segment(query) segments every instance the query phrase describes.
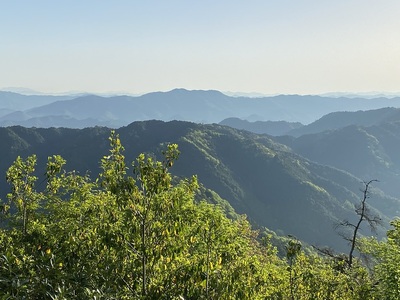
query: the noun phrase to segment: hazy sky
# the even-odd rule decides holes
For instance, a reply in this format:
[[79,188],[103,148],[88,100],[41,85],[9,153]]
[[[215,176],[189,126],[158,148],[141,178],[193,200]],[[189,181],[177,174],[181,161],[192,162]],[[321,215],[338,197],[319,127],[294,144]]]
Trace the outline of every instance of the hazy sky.
[[394,0],[316,0],[312,1],[300,0],[252,1],[220,0],[182,1],[167,0],[126,1],[78,0],[74,1],[0,0],[0,87],[24,87],[45,92],[83,91],[96,92],[120,91],[134,93],[168,90],[179,87],[190,89],[214,89],[222,91],[258,92],[267,94],[286,93],[311,94],[329,92],[360,92],[377,91],[400,92],[400,0]]

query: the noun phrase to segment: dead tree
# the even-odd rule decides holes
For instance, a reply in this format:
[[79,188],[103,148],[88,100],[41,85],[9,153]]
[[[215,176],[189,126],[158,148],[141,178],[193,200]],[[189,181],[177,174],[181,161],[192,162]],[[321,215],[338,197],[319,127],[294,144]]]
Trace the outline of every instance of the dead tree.
[[370,185],[374,182],[379,182],[375,179],[364,183],[364,187],[362,191],[363,195],[362,199],[359,204],[355,207],[355,211],[358,217],[357,223],[353,223],[346,220],[342,221],[336,226],[338,227],[351,228],[351,233],[350,235],[342,233],[339,233],[343,238],[349,242],[350,246],[350,250],[347,259],[347,263],[350,268],[353,265],[354,251],[356,247],[358,235],[361,225],[363,221],[367,221],[369,226],[372,231],[376,230],[377,226],[381,224],[381,218],[371,212],[367,204],[367,200],[370,194]]
[[347,220],[345,220],[335,225],[335,229],[342,228],[350,228],[351,232],[350,234],[343,232],[338,232],[339,235],[344,239],[349,242],[350,246],[350,250],[348,255],[344,254],[339,254],[335,253],[332,249],[328,248],[321,248],[314,246],[313,247],[322,254],[326,256],[330,257],[338,261],[345,261],[350,269],[353,263],[354,253],[356,246],[358,238],[358,234],[360,230],[362,222],[367,221],[369,226],[372,231],[375,231],[378,225],[381,225],[381,218],[370,211],[367,204],[367,200],[370,194],[370,185],[374,182],[379,182],[375,179],[367,182],[364,181],[364,188],[361,190],[363,195],[361,200],[359,204],[355,207],[355,211],[358,218],[357,222],[353,223]]

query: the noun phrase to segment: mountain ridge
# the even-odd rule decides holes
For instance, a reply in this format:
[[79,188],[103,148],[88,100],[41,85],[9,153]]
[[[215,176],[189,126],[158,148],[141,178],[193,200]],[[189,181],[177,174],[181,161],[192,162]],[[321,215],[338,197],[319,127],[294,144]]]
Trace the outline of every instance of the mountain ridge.
[[[44,105],[29,106],[19,105],[12,107],[13,111],[20,110],[30,118],[41,118],[55,116],[80,120],[87,119],[98,120],[99,127],[106,124],[115,128],[127,125],[135,121],[158,119],[163,121],[178,120],[202,123],[218,123],[227,118],[234,117],[247,120],[300,122],[304,124],[308,124],[329,113],[342,110],[348,111],[374,109],[391,106],[400,108],[400,98],[379,98],[375,99],[347,98],[331,98],[319,96],[280,95],[257,98],[243,97],[232,97],[215,90],[196,90],[177,89],[167,92],[155,92],[137,96],[117,96],[107,97],[92,95],[86,95],[70,99],[56,98],[62,96],[18,96],[23,98],[25,102],[29,99],[35,99],[48,103]],[[18,118],[14,119],[11,114],[0,116],[0,126],[20,124]],[[7,103],[2,99],[6,99],[5,92],[0,92],[0,103]],[[43,127],[55,127],[53,123],[47,123],[43,121]],[[0,109],[12,109],[3,104]],[[69,127],[74,127],[72,122]]]
[[242,130],[246,130],[254,133],[261,134],[266,134],[274,136],[286,135],[293,130],[300,127],[305,126],[298,122],[274,121],[259,121],[251,122],[247,120],[243,120],[238,118],[227,118],[218,123],[221,125],[228,126],[234,128]]
[[352,112],[350,111],[339,111],[330,113],[311,123],[300,128],[296,128],[288,132],[287,134],[297,137],[307,134],[311,134],[325,131],[339,129],[350,125],[369,126],[376,125],[380,123],[393,121],[394,120],[400,120],[400,109],[392,107],[385,107],[380,109],[368,110],[360,110]]
[[[291,234],[311,244],[324,245],[339,249],[346,249],[346,243],[333,231],[333,224],[344,218],[349,219],[355,216],[352,205],[359,201],[359,191],[361,180],[346,172],[309,161],[292,152],[290,148],[277,142],[265,135],[259,135],[219,125],[205,125],[179,121],[142,121],[132,123],[116,130],[125,148],[126,161],[132,161],[139,153],[143,152],[158,156],[168,143],[178,143],[181,154],[172,171],[177,176],[187,177],[197,174],[200,182],[207,188],[216,192],[233,206],[238,213],[245,213],[254,225],[266,227],[281,234]],[[44,164],[48,156],[59,154],[67,160],[69,168],[85,173],[88,169],[94,176],[99,170],[99,160],[108,152],[108,139],[111,128],[97,127],[81,129],[56,128],[44,129],[17,127],[0,128],[0,137],[5,142],[0,145],[0,153],[3,158],[0,162],[0,172],[4,172],[17,155],[25,157],[30,154],[37,153],[40,164],[37,169],[39,175],[44,173]],[[376,188],[374,206],[380,210],[386,224],[398,210],[388,209],[383,205],[400,207],[399,200],[385,195]],[[4,183],[1,190],[6,190]]]

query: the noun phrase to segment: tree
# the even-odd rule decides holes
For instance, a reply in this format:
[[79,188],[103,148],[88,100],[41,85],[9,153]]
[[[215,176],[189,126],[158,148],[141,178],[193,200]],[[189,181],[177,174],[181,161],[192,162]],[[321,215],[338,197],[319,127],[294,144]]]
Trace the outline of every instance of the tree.
[[375,260],[375,264],[373,268],[374,289],[375,295],[377,299],[383,299],[392,300],[400,298],[400,220],[396,219],[391,222],[392,229],[388,230],[387,235],[387,240],[379,241],[374,238],[365,239],[363,240],[362,249],[364,253],[371,255]]
[[27,235],[29,227],[35,218],[35,214],[40,205],[40,201],[42,200],[42,194],[35,191],[35,185],[37,178],[34,174],[37,159],[35,154],[24,160],[19,156],[8,170],[6,176],[6,180],[11,186],[11,192],[7,196],[9,200],[9,204],[4,206],[7,211],[13,204],[17,210],[17,213],[11,221],[17,226],[21,228],[23,235]]
[[[379,181],[374,179],[364,183],[364,187],[361,191],[363,196],[359,204],[355,208],[355,212],[358,217],[357,221],[353,223],[347,220],[344,220],[334,226],[337,230],[339,228],[350,229],[344,232],[339,232],[339,235],[344,239],[349,242],[350,246],[349,252],[347,255],[343,254],[336,254],[332,249],[326,248],[321,248],[314,246],[313,247],[317,250],[324,255],[329,257],[337,261],[343,266],[340,268],[344,271],[345,267],[351,268],[353,266],[354,256],[354,252],[359,244],[359,240],[358,236],[363,222],[366,221],[372,231],[375,231],[377,226],[381,224],[381,218],[371,212],[366,201],[370,196],[370,185],[374,182]],[[341,264],[341,262],[345,262],[346,266]]]
[[358,234],[361,227],[362,222],[366,220],[371,230],[375,231],[377,226],[381,224],[381,220],[380,217],[372,213],[369,208],[366,201],[370,196],[370,185],[374,182],[379,181],[375,179],[364,183],[364,188],[362,191],[362,199],[359,204],[355,207],[355,211],[358,218],[357,222],[353,223],[345,220],[338,224],[339,227],[346,227],[352,230],[350,236],[341,232],[342,237],[350,243],[350,248],[349,253],[346,260],[349,267],[351,268],[353,264],[354,252],[356,248],[358,240]]
[[[101,161],[102,172],[94,181],[87,174],[81,175],[74,171],[68,172],[64,169],[66,162],[61,156],[55,155],[48,158],[45,178],[40,182],[34,175],[36,160],[33,155],[25,160],[18,157],[7,173],[7,179],[13,188],[6,203],[2,204],[6,211],[4,227],[0,227],[0,299],[180,299],[342,299],[356,299],[364,291],[368,291],[364,271],[355,263],[351,270],[355,274],[338,271],[334,263],[316,256],[306,256],[297,243],[289,244],[287,260],[278,257],[276,248],[272,246],[269,240],[260,241],[258,232],[253,230],[245,216],[228,219],[223,207],[201,200],[196,177],[178,179],[169,172],[179,154],[177,145],[173,144],[166,147],[161,162],[150,155],[140,154],[129,169],[123,154],[124,149],[118,135],[112,132],[110,138],[110,151]],[[38,182],[47,184],[38,192]]]

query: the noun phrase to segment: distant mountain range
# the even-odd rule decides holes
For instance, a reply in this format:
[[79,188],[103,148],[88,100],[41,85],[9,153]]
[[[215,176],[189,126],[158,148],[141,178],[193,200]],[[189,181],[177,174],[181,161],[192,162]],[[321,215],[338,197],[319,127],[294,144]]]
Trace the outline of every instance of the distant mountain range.
[[[231,97],[217,91],[190,91],[183,89],[177,89],[167,92],[157,92],[135,97],[131,96],[120,96],[104,97],[93,95],[73,96],[51,96],[39,95],[27,96],[10,92],[0,92],[0,126],[19,125],[41,127],[57,127],[82,128],[88,125],[108,126],[116,128],[126,125],[134,121],[149,120],[155,119],[164,121],[177,120],[190,121],[200,123],[218,123],[225,119],[232,117],[250,121],[276,121],[299,122],[303,124],[308,124],[331,112],[366,110],[387,107],[400,107],[400,98],[377,98],[371,99],[335,97],[284,95],[257,98],[247,97]],[[63,120],[57,123],[56,119]]]
[[356,93],[344,92],[333,92],[329,93],[320,94],[320,96],[333,97],[335,97],[340,98],[338,97],[353,98],[363,98],[367,99],[378,98],[389,98],[400,97],[400,93],[398,92],[360,92]]
[[295,133],[295,138],[287,136],[275,137],[276,141],[288,145],[294,152],[318,163],[335,167],[349,172],[359,177],[366,179],[374,178],[380,180],[380,187],[390,194],[400,198],[400,189],[398,188],[400,180],[400,109],[387,108],[383,109],[362,112],[332,113],[307,126],[294,130],[288,133]]
[[[183,154],[172,171],[178,176],[189,176],[196,174],[209,193],[223,198],[239,213],[245,213],[255,226],[265,226],[281,234],[291,234],[311,244],[324,245],[343,250],[347,244],[333,231],[333,224],[341,220],[354,218],[354,205],[359,200],[363,180],[378,179],[369,202],[373,210],[381,215],[386,224],[400,214],[400,151],[400,98],[382,98],[366,99],[356,98],[286,95],[256,98],[227,96],[217,91],[190,91],[179,89],[168,92],[159,92],[138,96],[119,96],[105,97],[93,95],[67,96],[22,95],[10,92],[0,92],[0,153],[0,170],[3,174],[17,155],[26,156],[35,152],[39,156],[38,175],[44,174],[44,164],[48,156],[59,153],[68,160],[68,168],[95,175],[99,170],[99,159],[108,152],[108,138],[111,128],[116,128],[126,149],[126,158],[131,161],[141,152],[159,154],[166,143],[178,143]],[[4,180],[0,180],[0,197],[4,199],[8,188]]]
[[274,140],[290,147],[294,152],[320,164],[327,165],[350,172],[358,177],[366,179],[379,179],[381,188],[393,196],[400,197],[400,190],[398,186],[400,179],[400,132],[400,109],[392,108],[384,108],[375,110],[350,112],[333,112],[308,125],[290,129],[291,123],[285,122],[249,122],[244,120],[230,119],[225,120],[220,123],[234,128],[243,129],[257,133],[265,133],[275,136]]
[[[126,149],[125,154],[128,162],[133,160],[139,153],[144,152],[158,156],[167,143],[178,143],[182,154],[172,170],[174,175],[187,177],[197,173],[200,182],[207,188],[216,192],[230,203],[237,212],[246,214],[251,222],[257,226],[265,226],[283,235],[291,234],[309,243],[317,245],[325,245],[342,250],[346,249],[346,242],[334,232],[333,225],[343,219],[354,220],[354,204],[360,200],[361,179],[339,169],[315,163],[295,153],[288,147],[275,141],[266,135],[260,135],[219,125],[206,125],[177,121],[166,122],[158,121],[135,122],[117,130]],[[84,172],[88,170],[93,177],[99,170],[99,160],[108,153],[108,137],[111,129],[104,127],[97,127],[82,129],[51,128],[45,129],[18,127],[0,128],[0,137],[2,141],[0,145],[0,172],[4,174],[7,168],[17,155],[26,156],[33,153],[38,154],[39,164],[37,168],[38,177],[44,174],[46,157],[58,153],[68,160],[67,168]],[[383,191],[376,189],[381,186],[377,183],[374,187],[370,202],[373,210],[380,214],[387,227],[389,220],[399,214],[400,204],[398,199],[385,195]],[[0,183],[0,191],[7,192],[7,186],[3,179]],[[383,234],[385,227],[379,231]]]
[[259,134],[266,134],[274,136],[286,135],[293,130],[303,127],[304,125],[298,122],[276,121],[258,121],[252,122],[244,120],[237,118],[226,118],[218,124],[228,126],[234,128],[248,131]]
[[29,95],[29,96],[16,93],[12,92],[0,91],[0,112],[3,111],[0,116],[4,116],[5,114],[4,112],[8,113],[18,111],[23,111],[28,110],[32,108],[41,106],[49,104],[58,101],[68,100],[75,98],[71,95],[61,96],[37,95]]
[[358,111],[354,112],[344,111],[332,112],[305,126],[295,128],[287,132],[287,134],[298,137],[302,135],[323,132],[323,131],[339,129],[350,125],[367,126],[377,125],[382,123],[400,120],[400,109],[396,109],[392,107],[383,108],[374,110]]

